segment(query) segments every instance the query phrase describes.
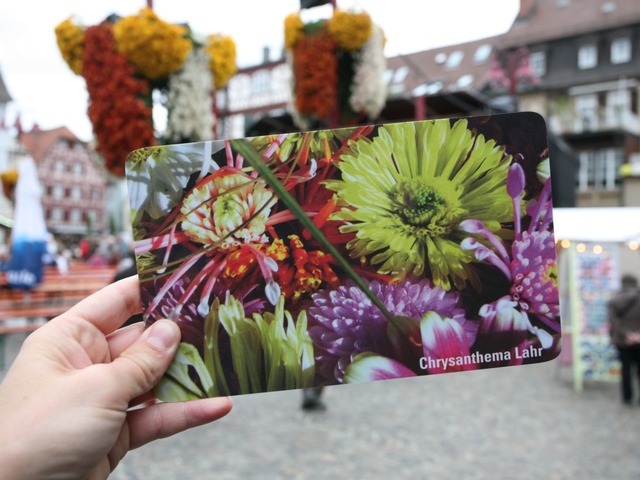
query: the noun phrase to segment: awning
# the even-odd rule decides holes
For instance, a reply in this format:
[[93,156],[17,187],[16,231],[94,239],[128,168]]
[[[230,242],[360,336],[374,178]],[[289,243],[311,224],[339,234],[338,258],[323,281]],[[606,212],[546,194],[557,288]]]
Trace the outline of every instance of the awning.
[[612,208],[554,208],[553,213],[555,236],[557,240],[568,240],[588,242],[621,242],[640,241],[640,208],[634,207],[618,207]]

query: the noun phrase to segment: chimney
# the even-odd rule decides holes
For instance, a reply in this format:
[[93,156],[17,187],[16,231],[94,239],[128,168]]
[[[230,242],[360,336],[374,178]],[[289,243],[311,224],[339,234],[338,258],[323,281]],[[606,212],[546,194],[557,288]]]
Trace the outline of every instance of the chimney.
[[264,46],[263,49],[263,63],[269,63],[270,61],[270,47],[268,46]]

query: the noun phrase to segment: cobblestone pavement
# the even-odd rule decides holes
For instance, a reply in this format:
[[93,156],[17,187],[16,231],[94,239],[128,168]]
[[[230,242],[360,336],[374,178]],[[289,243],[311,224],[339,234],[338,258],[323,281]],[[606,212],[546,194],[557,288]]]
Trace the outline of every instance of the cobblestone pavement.
[[177,479],[354,479],[552,479],[586,479],[611,480],[640,479],[640,455],[638,451],[640,424],[640,406],[623,407],[619,401],[618,385],[614,383],[588,383],[580,394],[572,389],[569,369],[554,362],[539,365],[503,368],[474,372],[326,388],[323,396],[327,409],[318,413],[300,410],[301,393],[296,391],[235,397],[233,411],[223,420],[151,444],[129,453],[112,475],[113,480]]

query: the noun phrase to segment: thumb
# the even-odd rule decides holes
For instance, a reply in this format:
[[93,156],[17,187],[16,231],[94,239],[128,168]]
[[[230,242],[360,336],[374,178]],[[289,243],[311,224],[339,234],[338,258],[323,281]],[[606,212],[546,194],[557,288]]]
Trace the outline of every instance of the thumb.
[[170,364],[175,354],[181,337],[178,325],[172,321],[163,319],[156,322],[144,331],[142,335],[112,362],[113,372],[122,388],[122,393],[127,396],[127,401],[150,391],[158,382]]

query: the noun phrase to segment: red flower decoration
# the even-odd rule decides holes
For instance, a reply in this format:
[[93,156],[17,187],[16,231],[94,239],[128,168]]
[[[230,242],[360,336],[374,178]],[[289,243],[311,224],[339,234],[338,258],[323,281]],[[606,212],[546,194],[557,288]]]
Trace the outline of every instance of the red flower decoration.
[[118,176],[123,176],[125,160],[131,151],[142,147],[156,145],[152,123],[151,108],[143,102],[143,97],[149,94],[149,87],[145,80],[134,77],[133,69],[124,56],[116,52],[111,23],[103,22],[96,26],[88,27],[85,34],[85,45],[83,55],[83,73],[89,95],[88,115],[98,142],[97,150],[104,158],[106,169]]

